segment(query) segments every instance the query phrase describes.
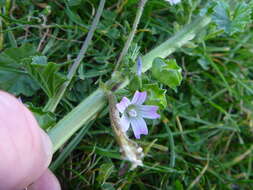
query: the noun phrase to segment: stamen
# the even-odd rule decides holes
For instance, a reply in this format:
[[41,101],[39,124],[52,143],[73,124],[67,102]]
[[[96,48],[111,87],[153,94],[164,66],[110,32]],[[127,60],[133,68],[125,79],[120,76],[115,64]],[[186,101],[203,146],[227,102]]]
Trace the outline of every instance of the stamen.
[[132,109],[131,108],[128,112],[129,116],[134,117],[138,116],[137,115],[137,114],[136,110]]

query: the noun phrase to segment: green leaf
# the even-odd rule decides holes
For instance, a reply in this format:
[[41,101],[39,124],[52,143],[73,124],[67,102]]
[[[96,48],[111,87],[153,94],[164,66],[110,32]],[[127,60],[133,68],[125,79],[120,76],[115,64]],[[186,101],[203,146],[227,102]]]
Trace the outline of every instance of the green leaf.
[[134,75],[131,80],[128,87],[129,87],[130,90],[133,91],[139,90],[142,86],[142,82],[141,77],[140,77],[136,75]]
[[18,96],[22,94],[26,96],[32,96],[39,88],[38,84],[33,80],[31,78],[23,67],[22,63],[21,65],[23,59],[32,56],[36,55],[37,53],[34,47],[35,46],[29,45],[31,44],[26,44],[22,46],[17,48],[10,48],[5,50],[5,51],[0,54],[0,89],[7,91]]
[[160,82],[168,86],[173,89],[175,89],[181,83],[182,79],[182,71],[181,67],[179,67],[174,59],[168,60],[168,61],[164,59],[160,58],[155,58],[152,65],[152,74],[154,78],[155,78]]
[[227,2],[221,1],[217,1],[217,4],[215,8],[214,7],[214,12],[212,17],[213,21],[217,24],[218,29],[223,29],[227,34],[231,35],[237,32],[243,32],[245,28],[251,21],[252,6],[244,2],[238,2],[235,7],[235,8],[232,12]]
[[62,84],[67,80],[67,78],[58,72],[60,68],[60,66],[55,63],[51,62],[47,62],[47,57],[43,56],[36,56],[32,58],[33,59],[25,62],[26,67],[31,77],[38,82],[38,83],[46,94],[50,97],[54,96],[59,89]]
[[111,163],[106,163],[101,165],[99,170],[99,174],[97,178],[97,179],[100,184],[104,184],[107,179],[109,178],[113,171],[114,167],[115,166]]
[[146,91],[147,91],[148,95],[148,100],[146,102],[147,104],[152,105],[156,105],[163,109],[167,107],[166,94],[166,90],[162,89],[157,85],[159,84],[146,84],[143,86],[143,90]]
[[53,113],[49,112],[44,112],[42,108],[35,107],[31,104],[28,104],[28,107],[30,111],[32,111],[36,119],[37,120],[40,127],[46,130],[47,129],[53,126],[54,124],[55,126],[56,121],[56,117]]

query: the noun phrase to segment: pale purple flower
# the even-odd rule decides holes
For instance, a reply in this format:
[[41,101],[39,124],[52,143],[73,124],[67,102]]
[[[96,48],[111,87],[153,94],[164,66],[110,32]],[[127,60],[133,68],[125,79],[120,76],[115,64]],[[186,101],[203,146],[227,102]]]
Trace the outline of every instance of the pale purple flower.
[[164,0],[168,2],[172,5],[173,5],[177,4],[181,2],[181,0]]
[[141,56],[138,56],[137,61],[137,75],[140,76],[141,76],[142,72],[142,61]]
[[153,119],[157,119],[161,116],[157,113],[158,107],[159,106],[147,105],[142,105],[146,99],[147,95],[147,93],[146,92],[142,92],[136,91],[132,100],[131,102],[127,97],[123,97],[120,103],[116,104],[117,109],[118,109],[121,114],[120,123],[122,127],[122,130],[125,132],[129,129],[130,125],[130,123],[134,133],[134,134],[137,139],[139,139],[141,134],[147,135],[148,133],[148,129],[145,121],[143,118]]

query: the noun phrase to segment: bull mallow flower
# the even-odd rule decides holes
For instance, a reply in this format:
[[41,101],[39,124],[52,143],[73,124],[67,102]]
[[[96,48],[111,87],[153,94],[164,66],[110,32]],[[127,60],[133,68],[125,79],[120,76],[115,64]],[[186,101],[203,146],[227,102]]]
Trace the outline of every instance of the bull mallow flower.
[[142,60],[141,56],[138,56],[137,61],[137,76],[139,76],[140,77],[142,73]]
[[123,131],[126,132],[129,128],[131,124],[131,126],[133,130],[135,138],[139,139],[142,134],[147,136],[148,132],[148,129],[145,121],[144,118],[151,119],[156,119],[160,117],[161,116],[157,113],[158,107],[159,106],[149,105],[142,105],[145,101],[147,96],[147,92],[142,92],[136,91],[131,101],[128,98],[124,97],[122,99],[116,106],[119,111],[121,114],[120,123]]

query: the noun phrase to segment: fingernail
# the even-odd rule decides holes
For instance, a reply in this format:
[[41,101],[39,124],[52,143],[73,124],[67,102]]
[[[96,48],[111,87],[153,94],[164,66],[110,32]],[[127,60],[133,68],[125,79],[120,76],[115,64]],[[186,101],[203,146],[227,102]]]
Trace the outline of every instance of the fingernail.
[[52,143],[48,135],[43,131],[42,134],[42,140],[44,151],[48,160],[47,160],[46,164],[47,162],[47,165],[49,165],[52,159],[52,154],[53,148]]

